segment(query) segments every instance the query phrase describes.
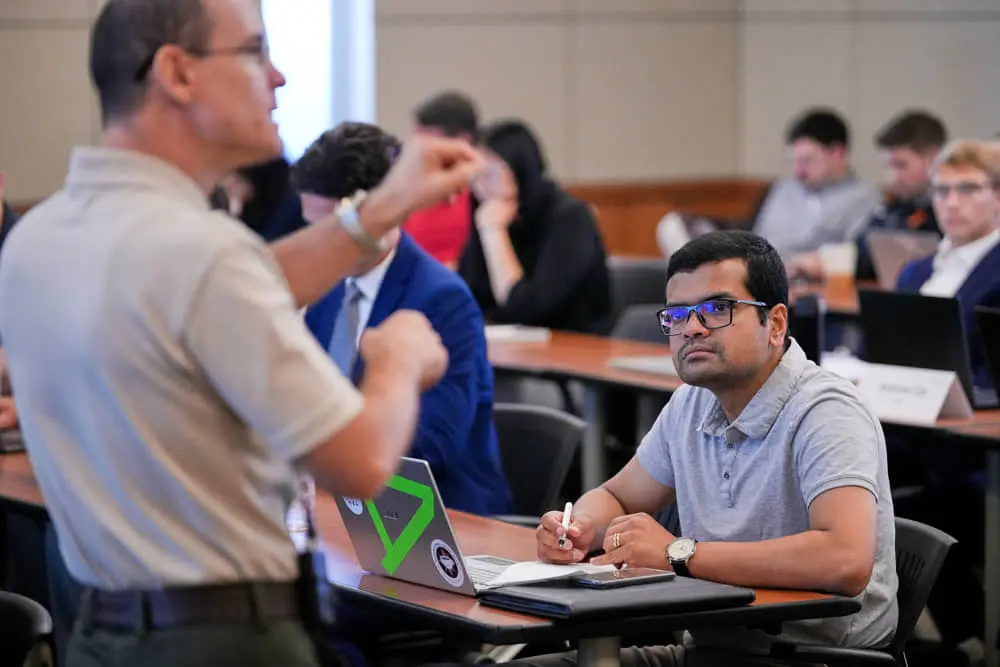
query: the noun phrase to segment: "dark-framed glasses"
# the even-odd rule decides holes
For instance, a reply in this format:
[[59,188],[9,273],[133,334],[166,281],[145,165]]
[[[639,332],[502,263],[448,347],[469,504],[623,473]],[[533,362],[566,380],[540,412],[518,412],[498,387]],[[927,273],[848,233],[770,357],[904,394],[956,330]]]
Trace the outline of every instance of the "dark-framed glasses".
[[[236,47],[223,47],[211,49],[187,48],[183,50],[198,58],[205,58],[215,56],[251,56],[257,59],[262,66],[270,63],[270,55],[269,48],[266,42],[262,40],[256,40]],[[133,79],[137,82],[143,81],[148,76],[160,48],[166,45],[162,45],[152,51],[136,71]]]
[[680,335],[693,312],[703,327],[710,330],[723,328],[732,325],[733,312],[738,305],[747,305],[759,308],[767,308],[767,304],[757,301],[728,298],[718,298],[692,305],[670,306],[657,312],[657,317],[662,333],[667,336]]

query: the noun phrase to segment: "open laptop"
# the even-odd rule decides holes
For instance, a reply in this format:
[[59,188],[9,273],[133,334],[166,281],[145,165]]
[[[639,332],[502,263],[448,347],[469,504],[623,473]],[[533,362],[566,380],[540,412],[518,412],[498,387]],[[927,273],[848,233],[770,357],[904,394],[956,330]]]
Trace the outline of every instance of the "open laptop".
[[990,369],[990,373],[993,378],[994,384],[1000,383],[1000,308],[993,308],[981,306],[975,308],[976,321],[980,331],[984,354]]
[[935,254],[941,237],[935,232],[921,231],[873,229],[866,233],[866,241],[879,285],[884,290],[892,290],[896,288],[898,278],[904,267],[911,261]]
[[921,294],[875,290],[859,290],[860,320],[864,338],[865,357],[868,362],[916,368],[955,371],[971,405],[978,410],[997,407],[997,396],[994,390],[974,386],[965,327],[958,299],[925,296]]
[[403,458],[396,474],[385,489],[376,499],[364,500],[336,495],[337,506],[361,566],[366,571],[448,591],[474,596],[486,590],[491,582],[516,562],[511,560],[490,556],[463,557],[428,463],[421,459]]

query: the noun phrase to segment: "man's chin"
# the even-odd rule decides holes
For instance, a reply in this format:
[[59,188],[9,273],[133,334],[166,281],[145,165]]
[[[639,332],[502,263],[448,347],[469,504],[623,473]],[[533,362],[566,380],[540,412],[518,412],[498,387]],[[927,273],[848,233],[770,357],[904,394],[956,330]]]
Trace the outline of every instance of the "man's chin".
[[679,378],[687,384],[700,387],[712,385],[713,381],[719,374],[706,365],[695,365],[682,363],[677,369]]

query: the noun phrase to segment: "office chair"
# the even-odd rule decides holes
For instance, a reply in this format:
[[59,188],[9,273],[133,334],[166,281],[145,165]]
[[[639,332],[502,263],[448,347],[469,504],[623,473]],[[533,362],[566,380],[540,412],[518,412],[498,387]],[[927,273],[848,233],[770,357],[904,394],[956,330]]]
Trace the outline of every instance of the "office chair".
[[821,663],[832,667],[838,665],[868,665],[905,666],[907,662],[904,650],[936,580],[949,550],[956,540],[942,531],[922,523],[898,517],[895,519],[896,539],[896,566],[899,583],[897,598],[899,615],[896,633],[891,643],[883,649],[854,649],[780,643],[772,646],[771,656],[779,659],[805,663]]
[[609,323],[615,323],[621,315],[629,306],[637,304],[662,303],[665,298],[666,263],[663,259],[647,258],[609,257],[607,262],[611,291],[611,311]]
[[510,523],[535,528],[542,514],[557,507],[560,492],[575,455],[583,440],[585,422],[575,416],[547,407],[522,404],[501,404],[494,405],[494,420],[503,468],[512,492],[514,514],[492,517]]
[[611,332],[611,338],[657,344],[665,346],[669,346],[669,340],[663,333],[657,321],[657,314],[663,307],[663,297],[657,302],[630,305],[620,314]]
[[8,665],[29,665],[33,667],[50,667],[53,663],[49,642],[53,629],[52,619],[46,609],[36,601],[18,594],[0,591],[0,628],[3,628],[0,644],[0,664]]

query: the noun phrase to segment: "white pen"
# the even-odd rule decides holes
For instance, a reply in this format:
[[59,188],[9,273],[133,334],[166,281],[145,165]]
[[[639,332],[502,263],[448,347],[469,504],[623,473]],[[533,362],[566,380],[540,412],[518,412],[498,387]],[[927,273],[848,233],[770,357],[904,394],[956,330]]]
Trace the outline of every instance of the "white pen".
[[565,546],[566,537],[571,520],[573,506],[572,502],[567,502],[564,508],[562,522],[562,526],[564,530],[563,534],[559,536],[558,544],[560,548],[564,548]]

